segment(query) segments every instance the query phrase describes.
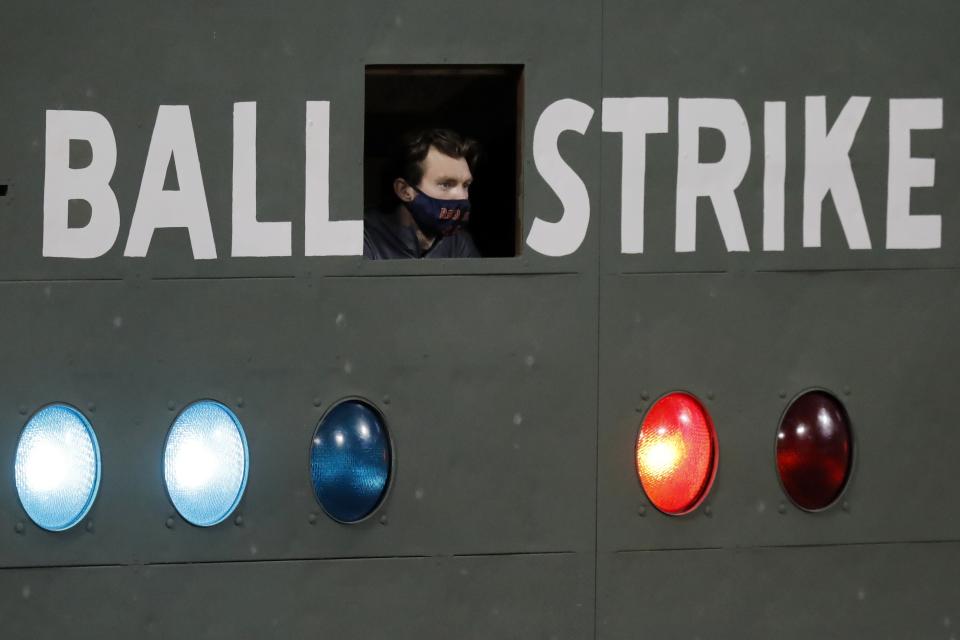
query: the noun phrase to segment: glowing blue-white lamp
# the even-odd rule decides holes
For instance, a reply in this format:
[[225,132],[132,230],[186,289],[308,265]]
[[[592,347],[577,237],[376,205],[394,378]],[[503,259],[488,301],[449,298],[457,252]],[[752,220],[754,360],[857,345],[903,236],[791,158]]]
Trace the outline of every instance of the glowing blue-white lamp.
[[239,504],[246,486],[249,470],[249,453],[246,438],[238,418],[223,404],[210,400],[201,400],[191,404],[180,413],[168,433],[163,458],[164,479],[169,497],[179,514],[190,523],[202,527],[214,526],[227,518]]
[[28,516],[40,527],[49,531],[64,531],[74,526],[86,516],[93,504],[99,487],[101,468],[99,446],[94,432],[89,422],[83,414],[71,406],[57,403],[44,407],[32,416],[20,435],[15,458],[15,480],[18,496]]

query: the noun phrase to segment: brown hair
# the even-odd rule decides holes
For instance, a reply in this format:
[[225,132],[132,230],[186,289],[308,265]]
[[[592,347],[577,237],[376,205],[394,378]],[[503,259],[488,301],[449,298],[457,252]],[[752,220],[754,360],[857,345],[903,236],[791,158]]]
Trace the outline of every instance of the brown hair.
[[480,150],[477,141],[464,137],[452,130],[440,128],[430,128],[408,133],[402,136],[396,155],[395,175],[403,179],[412,186],[418,186],[423,177],[423,162],[429,151],[430,147],[434,147],[443,154],[457,159],[461,158],[465,159],[472,172],[478,159]]

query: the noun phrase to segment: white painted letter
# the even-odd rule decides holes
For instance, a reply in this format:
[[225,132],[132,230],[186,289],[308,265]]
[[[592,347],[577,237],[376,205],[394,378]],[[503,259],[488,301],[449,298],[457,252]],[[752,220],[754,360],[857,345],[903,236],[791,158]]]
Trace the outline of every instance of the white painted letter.
[[891,249],[928,249],[941,247],[941,216],[936,214],[910,215],[910,191],[912,187],[933,187],[935,179],[935,160],[931,158],[911,158],[910,153],[910,130],[942,129],[943,123],[943,99],[890,99],[889,147],[886,248]]
[[786,161],[785,102],[764,102],[764,139],[765,161],[763,192],[763,250],[768,251],[783,251],[785,243],[784,219],[785,215],[785,183]]
[[232,215],[232,257],[245,257],[291,256],[292,252],[291,223],[286,221],[278,222],[257,222],[256,214],[256,103],[252,102],[234,103]]
[[[160,228],[184,228],[188,231],[194,259],[211,259],[216,257],[216,252],[189,107],[184,105],[160,105],[145,164],[143,176],[124,255],[130,257],[146,257],[154,231]],[[171,159],[175,164],[179,190],[164,190],[164,182]]]
[[[117,152],[115,137],[109,122],[100,113],[88,111],[47,110],[46,115],[45,169],[43,204],[44,211],[42,255],[46,257],[79,258],[96,258],[107,252],[115,244],[120,222],[118,202],[109,184],[116,166]],[[69,228],[68,223],[68,206],[71,199],[87,201],[91,208],[91,221],[83,228]],[[86,140],[90,145],[92,154],[91,163],[84,168],[70,169],[70,140]]]
[[826,102],[824,96],[807,96],[805,102],[805,163],[803,209],[803,247],[821,247],[821,229],[822,203],[827,193],[831,192],[840,222],[850,248],[855,249],[870,249],[871,244],[849,156],[849,152],[860,124],[870,101],[870,97],[851,97],[828,132],[826,128]]
[[[696,249],[696,213],[697,197],[704,196],[710,197],[728,251],[749,251],[748,244],[735,192],[746,173],[750,157],[750,136],[744,112],[738,103],[731,99],[680,99],[678,121],[679,150],[677,186],[675,251],[690,252]],[[724,156],[716,163],[699,163],[700,128],[712,128],[720,131],[725,140]]]
[[305,212],[305,255],[310,256],[340,256],[363,255],[363,220],[330,221],[329,204],[329,145],[330,101],[307,101],[306,106],[306,130],[305,135],[306,151]]
[[562,202],[563,214],[558,222],[549,222],[535,217],[526,241],[527,245],[543,255],[558,257],[571,254],[580,247],[588,229],[590,217],[590,206],[589,197],[585,184],[560,155],[558,147],[559,135],[566,130],[584,134],[595,112],[590,106],[572,99],[561,99],[548,106],[541,115],[534,131],[533,147],[534,161],[537,170]]
[[644,203],[645,197],[646,135],[652,133],[666,133],[668,129],[668,99],[664,97],[654,98],[604,98],[602,102],[602,131],[622,133],[621,204],[621,252],[627,254],[643,253],[644,240]]

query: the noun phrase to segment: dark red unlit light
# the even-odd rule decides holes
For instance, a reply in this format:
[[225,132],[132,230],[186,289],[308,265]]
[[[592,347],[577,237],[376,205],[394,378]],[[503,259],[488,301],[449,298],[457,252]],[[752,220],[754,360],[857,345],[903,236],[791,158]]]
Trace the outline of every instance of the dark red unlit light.
[[778,472],[785,491],[795,504],[806,510],[820,510],[832,504],[842,492],[848,480],[852,464],[853,448],[852,432],[847,414],[842,404],[829,393],[817,390],[804,393],[791,404],[784,416],[778,429],[776,455]]
[[718,453],[716,434],[709,414],[697,399],[686,393],[675,392],[663,397],[652,406],[643,420],[635,447],[636,470],[644,490],[655,507],[668,514],[677,515],[687,513],[696,508],[707,494],[716,472]]

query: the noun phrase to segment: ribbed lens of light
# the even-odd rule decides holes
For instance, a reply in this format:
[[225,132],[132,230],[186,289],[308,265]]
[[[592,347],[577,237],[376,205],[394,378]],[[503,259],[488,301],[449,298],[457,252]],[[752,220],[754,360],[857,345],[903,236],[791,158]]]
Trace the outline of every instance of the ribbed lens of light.
[[43,408],[30,419],[20,436],[15,459],[15,481],[20,500],[29,517],[39,526],[50,531],[62,531],[74,526],[87,514],[95,499],[100,479],[100,456],[97,440],[90,424],[80,412],[68,405],[56,404]]
[[649,410],[642,423],[635,449],[637,473],[646,494],[658,509],[668,514],[679,515],[693,510],[707,494],[715,474],[718,457],[715,431],[709,415],[697,399],[687,393],[672,393],[657,401]]
[[315,432],[310,448],[310,470],[315,495],[325,512],[337,521],[348,523],[362,520],[376,508],[385,494],[390,474],[392,456],[386,427],[379,413],[363,401],[349,400],[336,405],[321,421]]
[[197,526],[212,526],[224,520],[238,505],[246,485],[248,475],[249,455],[245,435],[239,421],[234,414],[221,403],[206,400],[192,403],[177,417],[168,435],[164,453],[164,477],[168,493],[175,507],[184,519]]

